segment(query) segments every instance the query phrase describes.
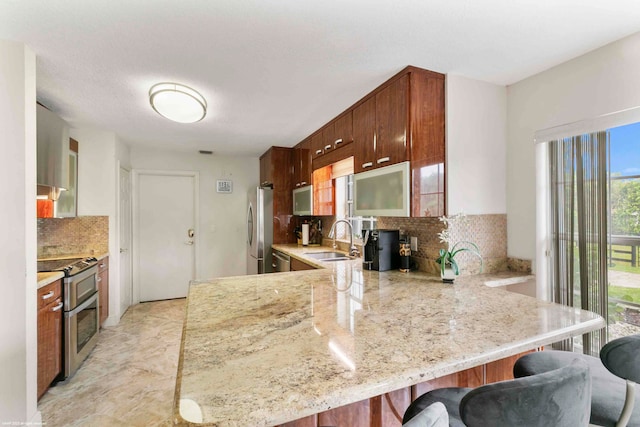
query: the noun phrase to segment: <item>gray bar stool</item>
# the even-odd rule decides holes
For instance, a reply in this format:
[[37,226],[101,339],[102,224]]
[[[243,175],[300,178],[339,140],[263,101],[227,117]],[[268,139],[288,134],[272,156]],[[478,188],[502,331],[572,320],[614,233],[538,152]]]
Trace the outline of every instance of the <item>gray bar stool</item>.
[[446,407],[440,402],[435,402],[425,408],[407,422],[402,425],[402,427],[449,427],[449,419]]
[[592,379],[592,397],[590,422],[594,425],[609,427],[640,426],[640,410],[633,411],[634,405],[640,406],[640,396],[635,396],[636,383],[640,381],[640,335],[633,335],[613,340],[605,345],[600,352],[600,358],[564,351],[544,351],[528,354],[520,358],[514,366],[514,376],[521,377],[543,373],[567,365],[577,358],[588,364]]
[[433,390],[418,397],[407,409],[403,418],[403,423],[407,423],[425,408],[436,402],[442,402],[447,410],[451,426],[484,427],[488,426],[497,427],[576,427],[588,425],[591,401],[591,379],[588,366],[584,362],[577,361],[555,370],[540,374],[481,386],[474,389],[464,388],[446,388]]

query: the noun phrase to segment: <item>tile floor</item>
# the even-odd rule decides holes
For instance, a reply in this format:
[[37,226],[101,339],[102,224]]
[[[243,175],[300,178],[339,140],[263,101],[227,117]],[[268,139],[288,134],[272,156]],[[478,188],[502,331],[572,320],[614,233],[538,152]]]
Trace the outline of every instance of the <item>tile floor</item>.
[[43,396],[38,405],[45,425],[50,427],[69,426],[113,427],[118,426],[170,426],[177,368],[185,305],[184,299],[137,304],[129,308],[117,326],[103,328],[98,344],[73,377],[54,386]]

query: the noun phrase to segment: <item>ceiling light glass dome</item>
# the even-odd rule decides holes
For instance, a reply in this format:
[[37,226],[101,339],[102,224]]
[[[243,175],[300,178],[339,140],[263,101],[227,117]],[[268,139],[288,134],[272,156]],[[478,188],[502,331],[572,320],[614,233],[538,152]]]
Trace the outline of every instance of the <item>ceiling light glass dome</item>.
[[149,94],[149,98],[151,106],[157,113],[170,120],[182,123],[192,123],[200,121],[206,116],[207,108],[207,103],[203,96],[195,90],[187,86],[175,83],[159,83],[151,87]]

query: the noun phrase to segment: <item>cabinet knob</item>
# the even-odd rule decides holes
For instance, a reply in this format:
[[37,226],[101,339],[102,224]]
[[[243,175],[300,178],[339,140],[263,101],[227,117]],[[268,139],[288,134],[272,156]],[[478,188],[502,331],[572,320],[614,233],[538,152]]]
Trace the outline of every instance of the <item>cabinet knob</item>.
[[378,165],[379,164],[387,162],[390,160],[390,157],[384,157],[377,160]]
[[343,139],[342,138],[338,138],[340,139],[336,139],[334,142],[334,145],[338,145],[342,143],[343,141]]
[[53,291],[49,291],[49,292],[41,297],[44,300],[51,298],[54,294],[54,292]]
[[363,170],[364,168],[368,168],[374,165],[373,164],[372,162],[365,162],[367,163],[363,163],[362,166]]
[[325,146],[324,149],[326,150],[330,150],[332,147],[333,146],[329,144]]
[[63,302],[61,302],[56,306],[51,309],[52,313],[53,312],[59,311],[63,306]]
[[316,156],[317,155],[322,154],[322,149],[319,149],[315,151]]
[[296,187],[300,187],[301,185],[301,183],[296,183]]
[[307,184],[307,182],[303,181],[303,183],[302,181],[300,185],[303,186]]

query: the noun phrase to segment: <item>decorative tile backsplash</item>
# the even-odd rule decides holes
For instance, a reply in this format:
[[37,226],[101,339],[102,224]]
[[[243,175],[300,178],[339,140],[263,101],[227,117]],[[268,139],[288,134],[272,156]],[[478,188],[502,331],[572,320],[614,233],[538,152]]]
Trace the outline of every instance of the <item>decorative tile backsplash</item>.
[[109,237],[109,216],[82,216],[73,218],[38,218],[37,222],[38,234],[38,258],[72,255],[85,255],[107,253]]
[[[488,215],[470,215],[465,217],[463,223],[458,225],[453,234],[453,241],[466,240],[471,241],[479,247],[483,260],[482,272],[489,273],[508,270],[507,247],[507,221],[506,214],[490,214]],[[412,261],[418,265],[416,269],[438,275],[440,267],[436,260],[439,255],[439,250],[446,245],[440,242],[438,235],[444,228],[444,223],[437,218],[412,218],[378,217],[378,229],[399,229],[401,233],[418,238],[418,251],[412,251]],[[480,273],[480,262],[477,257],[463,252],[456,256],[461,275],[468,275]]]

